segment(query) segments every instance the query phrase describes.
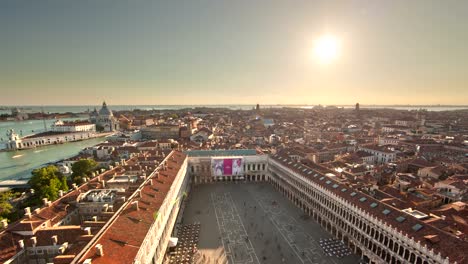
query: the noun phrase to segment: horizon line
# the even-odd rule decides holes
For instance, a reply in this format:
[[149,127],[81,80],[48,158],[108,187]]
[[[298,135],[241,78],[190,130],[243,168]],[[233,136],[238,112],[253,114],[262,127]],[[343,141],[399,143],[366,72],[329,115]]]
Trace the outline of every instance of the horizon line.
[[[107,104],[113,106],[250,106],[248,105],[256,106],[257,104],[256,103],[252,104]],[[404,106],[413,107],[450,107],[468,107],[468,105],[452,104],[363,104],[359,103],[359,106],[391,106],[406,107]],[[30,104],[20,105],[7,104],[5,105],[0,105],[0,107],[42,107],[49,106],[62,107],[94,106],[98,106],[103,104],[78,104],[60,105],[52,104],[34,105]],[[354,106],[357,104],[293,104],[276,104],[259,104],[261,106],[323,106]]]

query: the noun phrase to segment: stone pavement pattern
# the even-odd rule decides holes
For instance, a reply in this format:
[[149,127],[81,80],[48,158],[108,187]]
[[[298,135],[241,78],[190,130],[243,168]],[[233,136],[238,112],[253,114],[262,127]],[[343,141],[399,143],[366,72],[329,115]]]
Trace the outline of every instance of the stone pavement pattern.
[[355,255],[339,258],[326,256],[319,245],[320,238],[332,238],[318,223],[310,219],[306,219],[300,209],[296,207],[270,185],[266,183],[216,183],[196,186],[189,196],[189,200],[183,216],[184,224],[197,222],[201,223],[198,257],[196,263],[237,264],[243,263],[282,264],[313,264],[350,264],[359,263],[359,258]]

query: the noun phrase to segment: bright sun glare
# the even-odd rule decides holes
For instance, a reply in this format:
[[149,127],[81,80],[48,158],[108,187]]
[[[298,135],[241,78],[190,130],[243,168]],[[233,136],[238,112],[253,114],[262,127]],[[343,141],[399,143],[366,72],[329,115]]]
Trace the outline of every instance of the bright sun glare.
[[326,36],[322,36],[315,41],[314,49],[314,53],[316,57],[319,61],[321,63],[328,64],[335,60],[338,57],[340,48],[339,41],[337,38],[331,35],[324,35]]

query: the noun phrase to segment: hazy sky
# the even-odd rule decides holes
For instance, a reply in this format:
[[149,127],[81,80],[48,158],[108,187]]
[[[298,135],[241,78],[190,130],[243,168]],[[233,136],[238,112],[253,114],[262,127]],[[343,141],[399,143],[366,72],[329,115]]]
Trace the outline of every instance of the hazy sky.
[[[316,104],[456,104],[468,104],[468,1],[390,0],[349,1],[221,0],[154,1],[146,0],[0,0],[0,105],[98,104],[104,99],[110,104]],[[314,41],[323,34],[331,34],[340,39],[341,52],[338,59],[328,65],[318,64],[312,53]]]

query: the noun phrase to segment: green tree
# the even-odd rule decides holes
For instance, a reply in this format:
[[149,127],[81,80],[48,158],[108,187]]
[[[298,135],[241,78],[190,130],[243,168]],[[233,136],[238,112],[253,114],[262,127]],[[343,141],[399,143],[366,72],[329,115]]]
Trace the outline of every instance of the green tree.
[[96,169],[97,165],[96,161],[95,161],[91,159],[81,159],[73,164],[72,167],[72,179],[74,183],[80,184],[84,182],[84,178],[88,176],[92,173],[92,171]]
[[8,191],[0,193],[0,219],[9,219],[11,214],[13,211],[13,207],[9,200],[11,198],[14,196],[12,192],[11,191]]
[[59,196],[59,190],[68,191],[68,186],[66,182],[66,177],[60,173],[57,167],[53,165],[50,165],[45,167],[39,168],[32,171],[32,175],[33,175],[29,181],[29,185],[35,190],[35,192],[40,199],[47,198],[51,201],[56,200]]

